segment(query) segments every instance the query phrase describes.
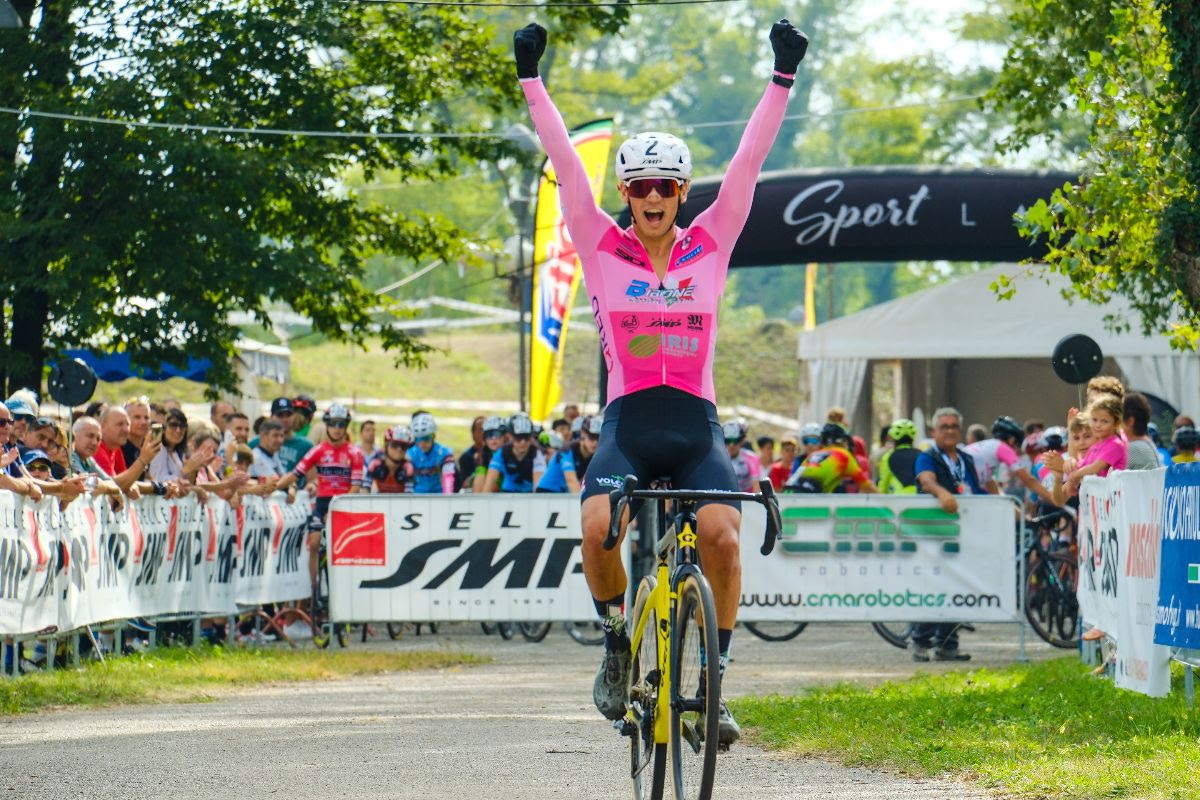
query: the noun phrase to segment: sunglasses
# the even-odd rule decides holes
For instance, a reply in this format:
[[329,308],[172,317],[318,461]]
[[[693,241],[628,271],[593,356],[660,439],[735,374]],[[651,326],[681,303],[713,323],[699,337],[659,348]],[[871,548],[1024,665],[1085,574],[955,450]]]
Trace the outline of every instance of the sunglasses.
[[739,443],[741,439],[733,438],[726,438],[724,442],[728,445],[735,445]]
[[15,421],[22,421],[28,424],[32,424],[36,421],[36,417],[32,415],[21,414],[19,415],[15,415]]
[[387,443],[387,447],[395,447],[402,448],[406,446],[406,443],[398,440],[392,440]]
[[10,418],[4,418],[0,420],[0,427],[7,427],[13,424],[14,420]]
[[27,466],[27,468],[30,472],[39,471],[44,471],[48,472],[52,469],[49,464],[44,462],[36,462]]
[[819,437],[807,437],[802,440],[802,444],[808,445],[819,444],[820,442]]
[[627,194],[631,197],[638,199],[644,199],[653,191],[657,191],[660,197],[665,198],[675,197],[680,192],[680,183],[671,178],[646,178],[629,181],[626,185]]
[[501,438],[504,434],[500,431],[484,431],[484,439],[497,438]]
[[414,438],[417,443],[430,442],[434,440],[434,435],[426,435]]
[[178,429],[183,429],[185,426],[181,423],[174,421],[165,423],[167,428]]
[[328,429],[329,428],[345,429],[349,424],[345,421],[330,421],[327,425]]
[[598,441],[600,437],[599,434],[592,434],[588,433],[584,435],[586,439],[593,441]]
[[516,441],[526,441],[532,439],[532,434],[514,434],[512,438]]

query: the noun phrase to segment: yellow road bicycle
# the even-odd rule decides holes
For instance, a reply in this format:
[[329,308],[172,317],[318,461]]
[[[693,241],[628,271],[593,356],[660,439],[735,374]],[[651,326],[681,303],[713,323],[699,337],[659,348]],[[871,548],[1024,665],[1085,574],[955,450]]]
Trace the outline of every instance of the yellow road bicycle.
[[[614,724],[630,740],[631,772],[635,800],[660,800],[664,789],[668,745],[676,800],[709,800],[712,794],[718,748],[718,723],[721,692],[715,606],[711,589],[702,572],[697,549],[696,506],[701,501],[732,500],[762,503],[768,513],[762,554],[771,553],[780,529],[780,512],[770,480],[760,481],[760,493],[661,489],[637,490],[637,477],[630,475],[610,496],[612,504],[609,534],[603,546],[610,550],[620,539],[620,522],[627,506],[636,499],[658,503],[657,560],[655,574],[641,578],[629,618],[632,652],[626,717]],[[668,501],[674,502],[670,519],[666,513]]]

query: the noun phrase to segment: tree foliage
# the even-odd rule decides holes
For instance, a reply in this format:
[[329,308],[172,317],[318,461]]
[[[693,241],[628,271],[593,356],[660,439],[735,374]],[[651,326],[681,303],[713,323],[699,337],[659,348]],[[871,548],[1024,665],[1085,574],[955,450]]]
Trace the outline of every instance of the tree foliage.
[[[1050,247],[1045,267],[1069,277],[1078,296],[1101,304],[1115,295],[1125,296],[1140,314],[1142,331],[1169,333],[1173,345],[1195,349],[1200,331],[1200,210],[1195,192],[1200,184],[1200,5],[1192,0],[1124,0],[1102,3],[1074,0],[1053,3],[1034,0],[1019,6],[1013,18],[1016,35],[998,82],[989,99],[992,106],[1013,112],[1016,123],[1003,148],[1011,152],[1044,137],[1054,140],[1061,135],[1060,119],[1074,115],[1088,126],[1082,177],[1030,208],[1019,222],[1026,236],[1046,236]],[[1130,327],[1130,320],[1109,320],[1116,329]],[[1015,288],[1005,280],[997,289],[1009,295]]]
[[[426,347],[388,324],[395,317],[364,283],[366,263],[378,252],[453,262],[478,259],[467,235],[450,222],[419,209],[399,212],[344,192],[341,176],[352,169],[368,177],[385,172],[401,182],[437,179],[471,166],[519,156],[501,135],[504,112],[516,106],[519,93],[509,65],[509,46],[474,10],[313,0],[242,0],[232,3],[197,0],[16,0],[27,26],[0,39],[0,105],[21,113],[0,113],[0,178],[8,189],[0,199],[0,280],[6,300],[0,319],[0,384],[39,386],[45,359],[68,345],[88,344],[128,351],[142,367],[197,357],[214,361],[208,380],[223,389],[234,386],[232,310],[262,313],[272,304],[284,303],[311,318],[315,329],[332,338],[361,343],[375,325],[402,362],[419,361]],[[624,7],[567,7],[555,12],[560,36],[568,38],[590,24],[612,31],[629,15]],[[366,136],[318,136],[220,132],[216,128],[370,133]],[[457,106],[468,101],[477,113],[470,120],[484,136],[461,137]],[[99,124],[77,118],[182,123],[186,128]]]

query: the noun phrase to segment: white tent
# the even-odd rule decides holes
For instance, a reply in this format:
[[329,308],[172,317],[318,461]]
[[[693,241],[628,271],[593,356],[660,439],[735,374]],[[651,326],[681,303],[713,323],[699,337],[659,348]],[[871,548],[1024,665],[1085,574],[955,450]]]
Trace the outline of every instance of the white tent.
[[[1200,354],[1173,352],[1165,336],[1144,337],[1138,329],[1138,317],[1122,299],[1103,306],[1063,298],[1071,284],[1062,276],[1033,277],[1020,265],[1004,264],[825,323],[799,335],[799,358],[807,364],[808,398],[800,407],[801,420],[823,420],[826,408],[836,405],[846,408],[857,430],[876,432],[884,421],[945,405],[957,406],[970,422],[989,422],[1002,412],[1022,419],[1037,417],[1061,425],[1067,407],[1079,403],[1079,388],[1061,382],[1052,371],[1049,358],[1057,341],[1070,334],[1082,333],[1097,341],[1105,357],[1105,374],[1119,374],[1128,389],[1150,394],[1182,413],[1200,412]],[[999,300],[990,286],[1002,274],[1016,279],[1016,292],[1012,300]],[[1115,335],[1104,327],[1106,313],[1131,321],[1132,331]],[[880,395],[890,396],[892,402],[881,402]]]

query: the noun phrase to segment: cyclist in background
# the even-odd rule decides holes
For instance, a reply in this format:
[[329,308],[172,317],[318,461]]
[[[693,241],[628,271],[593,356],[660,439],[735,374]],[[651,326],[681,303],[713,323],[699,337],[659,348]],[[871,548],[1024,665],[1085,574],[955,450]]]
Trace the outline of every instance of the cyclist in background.
[[732,420],[725,423],[722,428],[726,449],[730,457],[738,487],[738,491],[747,492],[753,491],[761,474],[761,465],[759,457],[751,450],[747,449],[742,446],[745,439],[745,430],[739,421]]
[[1172,458],[1172,463],[1179,464],[1196,462],[1195,452],[1200,441],[1200,435],[1195,428],[1188,426],[1182,426],[1174,431],[1173,443],[1177,452]]
[[406,426],[397,425],[387,429],[384,435],[384,449],[367,464],[363,484],[364,490],[376,493],[409,493],[413,491],[414,468],[407,458],[407,452],[414,442],[412,431]]
[[408,449],[407,456],[413,467],[414,477],[413,492],[427,494],[445,493],[450,494],[454,493],[455,463],[453,453],[449,448],[436,441],[437,424],[432,414],[425,412],[420,412],[411,419],[411,432],[415,443]]
[[[565,223],[578,252],[608,374],[608,402],[600,445],[587,474],[582,497],[583,567],[605,634],[605,655],[594,684],[593,699],[602,714],[613,721],[623,717],[631,651],[623,610],[627,579],[619,548],[603,549],[610,523],[609,493],[622,475],[635,474],[643,485],[667,475],[677,489],[733,490],[736,483],[716,412],[712,364],[718,324],[718,302],[724,291],[732,248],[744,228],[760,171],[785,116],[789,91],[809,42],[788,20],[779,20],[770,31],[776,67],[726,171],[715,201],[683,229],[676,224],[691,185],[692,161],[686,144],[673,135],[651,131],[633,136],[619,147],[615,158],[619,195],[629,206],[632,225],[624,230],[596,204],[589,176],[537,72],[547,41],[546,30],[534,22],[513,35],[517,73],[537,132],[556,173]],[[731,502],[711,502],[698,507],[698,551],[715,598],[721,673],[726,668],[740,597],[739,505]],[[721,700],[719,742],[730,745],[739,735],[738,727]],[[668,332],[650,326],[664,321],[672,325]]]
[[863,470],[849,449],[852,445],[848,432],[838,423],[831,422],[825,424],[822,429],[819,447],[807,456],[785,485],[786,489],[803,493],[833,493],[838,491],[844,479],[851,479],[864,493],[874,493],[878,491],[867,472]]
[[800,449],[797,456],[797,462],[793,465],[789,475],[794,471],[806,457],[821,447],[821,442],[822,424],[811,422],[803,425],[800,432]]
[[473,477],[481,467],[486,472],[486,467],[490,460],[490,453],[487,453],[484,437],[484,424],[487,419],[483,416],[477,416],[472,420],[471,433],[472,444],[464,450],[458,458],[456,466],[455,492],[471,492]]
[[364,472],[362,453],[349,441],[348,428],[351,417],[349,410],[341,404],[333,404],[324,412],[325,440],[308,451],[291,472],[283,476],[276,486],[277,490],[285,490],[315,467],[318,476],[316,504],[310,519],[308,545],[310,552],[310,578],[314,586],[314,597],[319,561],[319,547],[332,498],[347,493],[355,494],[360,491]]
[[1039,497],[1042,501],[1053,504],[1054,500],[1053,493],[1031,475],[1029,470],[1020,465],[1017,451],[1025,437],[1023,427],[1011,416],[1000,416],[994,422],[992,428],[993,438],[969,445],[963,448],[972,458],[980,486],[989,494],[1002,494],[1004,487],[1012,478]]
[[480,493],[484,491],[488,469],[495,454],[509,441],[508,436],[507,421],[499,416],[489,416],[484,420],[483,427],[484,448],[479,457],[479,463],[470,479],[470,489],[472,493]]
[[916,494],[918,490],[915,465],[920,452],[914,445],[917,434],[916,425],[910,419],[898,419],[888,428],[888,436],[893,443],[892,447],[884,452],[880,458],[878,492],[886,494]]
[[556,453],[548,460],[545,471],[537,485],[536,492],[579,493],[586,471],[598,444],[603,418],[597,415],[584,418],[579,439],[570,443],[567,448]]
[[485,479],[484,492],[528,493],[533,491],[546,468],[545,458],[533,441],[534,433],[532,421],[523,411],[512,416],[509,422],[511,442],[503,446],[494,454]]

